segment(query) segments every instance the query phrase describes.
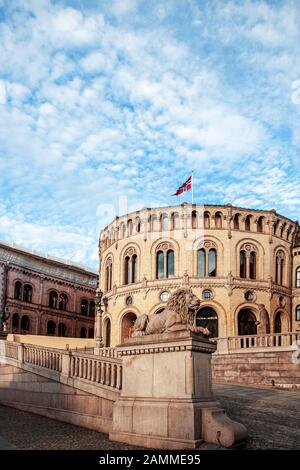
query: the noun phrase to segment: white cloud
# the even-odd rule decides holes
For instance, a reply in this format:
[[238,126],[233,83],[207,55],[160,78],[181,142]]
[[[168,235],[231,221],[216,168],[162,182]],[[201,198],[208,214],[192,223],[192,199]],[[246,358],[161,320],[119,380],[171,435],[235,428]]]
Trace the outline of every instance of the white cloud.
[[6,89],[6,85],[4,80],[0,80],[0,104],[5,106],[7,98]]

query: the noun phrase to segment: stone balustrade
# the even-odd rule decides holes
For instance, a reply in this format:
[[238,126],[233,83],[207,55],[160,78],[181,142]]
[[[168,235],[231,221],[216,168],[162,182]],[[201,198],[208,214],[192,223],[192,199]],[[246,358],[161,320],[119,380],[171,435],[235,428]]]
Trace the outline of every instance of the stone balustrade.
[[297,349],[297,342],[300,341],[300,332],[285,332],[287,333],[282,333],[259,335],[233,336],[233,337],[216,338],[217,346],[217,352],[214,354],[227,354],[239,352],[246,352],[261,351],[280,350],[286,350]]
[[122,386],[122,363],[117,354],[117,348],[104,348],[97,351],[97,355],[89,354],[82,351],[61,350],[45,347],[4,341],[0,341],[1,345],[0,352],[0,356],[11,360],[17,367],[30,367],[31,372],[41,373],[42,370],[49,371],[56,380],[73,379],[78,379],[97,387],[103,387],[117,392],[121,390]]

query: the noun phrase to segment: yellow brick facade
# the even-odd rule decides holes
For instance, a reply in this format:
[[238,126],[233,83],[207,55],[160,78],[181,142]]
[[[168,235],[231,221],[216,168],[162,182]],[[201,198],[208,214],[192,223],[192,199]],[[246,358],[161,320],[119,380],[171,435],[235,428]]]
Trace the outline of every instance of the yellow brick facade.
[[[160,298],[163,292],[171,293],[176,289],[183,286],[190,287],[201,300],[201,307],[211,307],[217,316],[218,336],[234,336],[239,334],[239,323],[242,309],[252,312],[257,321],[261,321],[259,305],[263,304],[268,314],[268,331],[293,331],[299,329],[300,322],[296,320],[296,308],[300,301],[300,287],[296,287],[296,271],[300,263],[299,228],[298,224],[272,211],[251,210],[235,207],[229,204],[225,206],[207,206],[185,204],[153,209],[144,209],[124,216],[118,217],[101,232],[99,244],[100,266],[100,286],[108,299],[108,306],[103,318],[103,335],[105,344],[113,346],[120,343],[130,332],[135,317],[143,313],[154,314],[167,303]],[[212,247],[217,253],[216,276],[199,276],[198,267],[198,249],[206,250],[206,255]],[[157,279],[157,251],[174,250],[174,277]],[[136,277],[133,282],[126,284],[125,261],[126,256],[132,264],[132,256],[136,256]],[[249,257],[251,253],[255,253],[255,273],[250,279]],[[245,277],[241,278],[241,250],[245,253],[246,266]],[[203,298],[206,290],[210,290],[210,298]]]

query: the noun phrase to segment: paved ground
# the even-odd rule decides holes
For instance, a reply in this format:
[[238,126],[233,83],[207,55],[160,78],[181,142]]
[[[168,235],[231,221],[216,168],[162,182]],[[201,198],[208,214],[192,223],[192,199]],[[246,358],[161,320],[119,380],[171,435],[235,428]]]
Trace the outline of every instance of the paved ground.
[[[229,416],[245,424],[248,429],[249,437],[246,448],[251,449],[300,449],[300,393],[280,390],[261,389],[223,385],[214,386],[217,398],[221,401]],[[97,450],[126,449],[135,449],[133,447],[110,442],[106,435],[64,423],[59,422],[46,418],[6,407],[0,405],[0,450],[9,448],[26,449],[93,449]],[[203,448],[217,448],[207,445]]]

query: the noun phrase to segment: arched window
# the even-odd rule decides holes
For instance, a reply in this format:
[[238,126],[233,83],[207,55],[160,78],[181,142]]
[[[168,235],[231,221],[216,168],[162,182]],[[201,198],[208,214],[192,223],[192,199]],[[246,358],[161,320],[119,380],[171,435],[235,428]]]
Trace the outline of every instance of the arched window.
[[135,221],[136,233],[140,233],[141,231],[141,221],[139,217],[137,217]]
[[174,251],[172,250],[168,250],[167,255],[167,278],[171,278],[174,277]]
[[94,329],[93,328],[89,328],[88,334],[88,338],[94,338]]
[[95,303],[94,301],[90,301],[89,311],[89,315],[93,317],[95,316]]
[[264,217],[262,216],[258,218],[257,223],[257,232],[259,233],[263,233],[264,229]]
[[47,335],[54,336],[56,332],[56,325],[54,321],[50,320],[47,323]]
[[244,308],[239,312],[238,317],[238,335],[257,335],[257,321],[256,317],[252,311],[250,309]]
[[126,339],[132,336],[135,320],[136,322],[136,317],[135,313],[131,312],[127,312],[124,316],[122,320],[121,327],[121,343],[123,343],[125,339]]
[[239,223],[240,213],[239,215],[238,213],[234,215],[233,224],[235,230],[239,230]]
[[105,321],[104,326],[105,335],[104,333],[105,342],[104,346],[106,347],[110,347],[111,328],[111,323],[109,318],[108,317]]
[[208,212],[204,212],[204,228],[205,228],[209,229],[210,227],[210,213]]
[[217,212],[215,215],[215,226],[217,229],[221,229],[222,227],[222,216],[221,212]]
[[296,310],[296,321],[300,321],[300,305],[297,305]]
[[18,300],[22,300],[22,283],[20,281],[16,281],[14,287],[14,299]]
[[250,266],[250,279],[256,279],[256,253],[251,251],[249,260]]
[[127,223],[127,230],[128,236],[132,236],[133,232],[133,223],[131,219],[129,219]]
[[166,214],[161,214],[160,219],[160,231],[165,232],[169,231],[168,230],[168,215]]
[[246,278],[246,254],[244,250],[241,250],[240,253],[240,277],[242,278]]
[[83,315],[87,316],[88,314],[88,300],[83,298],[82,300],[81,298],[81,315]]
[[247,215],[245,219],[245,231],[250,231],[251,229],[251,220],[252,216],[251,215]]
[[197,252],[197,277],[205,277],[207,276],[212,277],[217,277],[217,251],[213,242],[206,241],[204,244],[204,247],[199,248]]
[[13,331],[18,331],[19,329],[19,316],[16,312],[14,315],[13,313],[12,322],[12,327]]
[[49,296],[49,307],[52,308],[57,308],[58,295],[56,291],[50,291]]
[[281,250],[280,249],[277,253],[276,258],[276,264],[275,283],[278,285],[283,285],[285,280],[285,255],[283,251]]
[[61,337],[65,337],[66,335],[66,325],[63,323],[59,323],[58,328],[58,336]]
[[206,252],[204,248],[201,248],[197,253],[197,276],[200,277],[205,277],[206,269]]
[[112,259],[110,258],[106,261],[105,274],[105,287],[106,291],[110,291],[112,288]]
[[159,279],[166,278],[170,278],[174,277],[175,273],[175,264],[174,251],[171,246],[168,242],[163,242],[157,247],[156,258],[156,278]]
[[31,303],[32,301],[32,286],[28,284],[25,284],[23,288],[23,301],[26,302]]
[[87,331],[85,327],[81,327],[80,333],[80,337],[82,338],[86,338],[87,336]]
[[125,238],[125,225],[123,221],[120,225],[120,238],[123,239]]
[[66,294],[62,293],[61,295],[60,293],[59,300],[59,310],[66,311],[67,309],[68,298]]
[[134,254],[131,259],[132,266],[131,281],[132,283],[136,283],[137,281],[137,256],[138,255]]
[[137,269],[137,255],[134,248],[128,248],[125,253],[124,264],[124,284],[126,285],[132,283],[136,283],[137,281],[138,276]]
[[217,253],[215,249],[210,249],[208,253],[208,275],[211,277],[216,277],[217,269]]
[[214,338],[219,336],[218,335],[218,318],[217,314],[213,308],[209,307],[203,307],[198,312],[196,316],[196,326],[200,326],[204,328],[208,328],[210,332],[210,337]]
[[180,225],[179,223],[180,219],[179,214],[175,212],[176,213],[172,213],[171,218],[171,230],[179,229],[179,225]]
[[300,287],[300,265],[296,270],[296,284],[295,284],[297,288]]
[[21,331],[28,332],[30,331],[30,320],[28,316],[27,315],[23,315],[25,316],[22,316],[21,321]]
[[286,229],[286,223],[283,223],[280,229],[280,237],[283,238],[285,229]]
[[156,264],[157,270],[156,275],[157,279],[160,279],[164,277],[164,255],[163,251],[158,251],[156,255]]
[[197,229],[198,227],[198,215],[196,210],[193,210],[192,213],[192,229]]

